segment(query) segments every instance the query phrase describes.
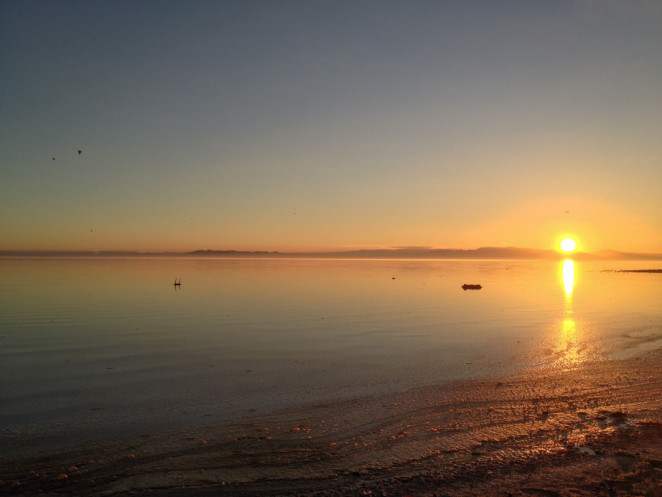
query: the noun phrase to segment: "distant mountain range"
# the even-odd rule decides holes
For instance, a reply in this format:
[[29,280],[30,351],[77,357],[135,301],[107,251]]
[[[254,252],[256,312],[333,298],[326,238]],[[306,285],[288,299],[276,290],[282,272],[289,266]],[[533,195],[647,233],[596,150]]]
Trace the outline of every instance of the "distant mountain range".
[[578,252],[566,254],[551,250],[534,249],[513,247],[484,247],[476,249],[442,249],[423,247],[404,247],[388,249],[366,249],[342,251],[312,252],[245,251],[229,250],[199,250],[181,253],[167,252],[97,251],[0,251],[0,256],[78,257],[138,257],[145,256],[188,257],[251,258],[345,258],[368,259],[513,259],[536,260],[557,260],[570,257],[575,260],[662,260],[662,254],[621,252],[609,250],[594,253]]
[[262,257],[323,258],[396,259],[511,259],[556,260],[570,257],[577,260],[662,260],[662,254],[647,254],[622,252],[607,250],[596,253],[577,252],[570,254],[566,254],[553,250],[534,249],[513,247],[483,247],[476,249],[442,249],[422,247],[406,247],[389,249],[364,249],[344,251],[310,252],[259,252],[224,250],[201,250],[185,253],[189,256],[238,257]]

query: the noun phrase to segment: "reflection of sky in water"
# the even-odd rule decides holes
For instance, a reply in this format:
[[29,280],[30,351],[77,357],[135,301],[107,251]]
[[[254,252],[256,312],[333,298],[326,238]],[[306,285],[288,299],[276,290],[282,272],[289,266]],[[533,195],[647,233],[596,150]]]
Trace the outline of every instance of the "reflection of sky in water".
[[[564,296],[563,310],[557,318],[550,337],[551,349],[548,349],[554,364],[564,368],[578,367],[584,362],[608,357],[617,358],[631,357],[662,346],[662,322],[656,300],[660,293],[662,278],[652,278],[653,274],[639,274],[604,271],[596,263],[578,262],[568,259],[559,264],[558,268]],[[637,268],[657,266],[656,262],[636,263],[622,262],[618,265]]]
[[[661,312],[659,307],[660,279],[658,275],[602,273],[603,264],[532,261],[375,261],[131,259],[121,260],[0,260],[0,325],[0,359],[5,371],[0,380],[3,403],[0,427],[37,419],[66,419],[94,415],[114,420],[148,418],[148,412],[195,415],[238,415],[248,410],[313,402],[478,375],[493,375],[534,365],[577,366],[601,353],[626,350],[634,345],[659,346]],[[481,283],[482,291],[462,291],[462,283]],[[174,277],[183,279],[181,289],[173,288]]]

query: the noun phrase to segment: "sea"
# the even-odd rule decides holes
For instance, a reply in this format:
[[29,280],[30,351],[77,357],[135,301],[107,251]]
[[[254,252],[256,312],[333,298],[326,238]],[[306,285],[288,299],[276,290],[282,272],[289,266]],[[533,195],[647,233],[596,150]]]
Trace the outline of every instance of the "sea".
[[[587,363],[635,357],[662,347],[662,274],[618,270],[662,268],[662,261],[648,261],[388,260],[252,258],[118,257],[0,257],[0,455],[10,455],[40,447],[61,447],[90,440],[101,441],[246,418],[269,412],[479,378],[496,378],[542,368],[580,368]],[[480,285],[481,289],[463,289],[463,284]]]

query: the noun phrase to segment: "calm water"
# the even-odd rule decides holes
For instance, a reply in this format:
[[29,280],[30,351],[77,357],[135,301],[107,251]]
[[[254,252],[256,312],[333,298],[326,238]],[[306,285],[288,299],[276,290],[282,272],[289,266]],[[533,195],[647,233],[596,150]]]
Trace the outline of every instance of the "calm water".
[[[494,376],[530,367],[577,367],[586,361],[633,356],[662,346],[662,275],[605,272],[601,269],[662,267],[662,263],[579,263],[512,261],[257,260],[136,258],[106,259],[36,259],[0,258],[0,443],[6,452],[27,444],[71,437],[105,438],[225,420],[258,412],[478,376]],[[462,283],[481,283],[482,291],[462,291]],[[181,278],[181,288],[173,287],[174,278]]]

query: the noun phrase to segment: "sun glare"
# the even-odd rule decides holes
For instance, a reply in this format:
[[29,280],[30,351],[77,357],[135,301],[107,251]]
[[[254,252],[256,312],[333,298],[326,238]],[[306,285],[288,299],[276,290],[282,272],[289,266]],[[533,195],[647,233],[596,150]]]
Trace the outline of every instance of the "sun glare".
[[574,279],[575,274],[574,267],[574,261],[568,259],[563,262],[562,270],[562,274],[566,295],[568,298],[572,295],[574,287]]
[[574,251],[577,247],[577,243],[571,238],[566,238],[561,241],[560,245],[561,249],[565,252],[570,252]]

